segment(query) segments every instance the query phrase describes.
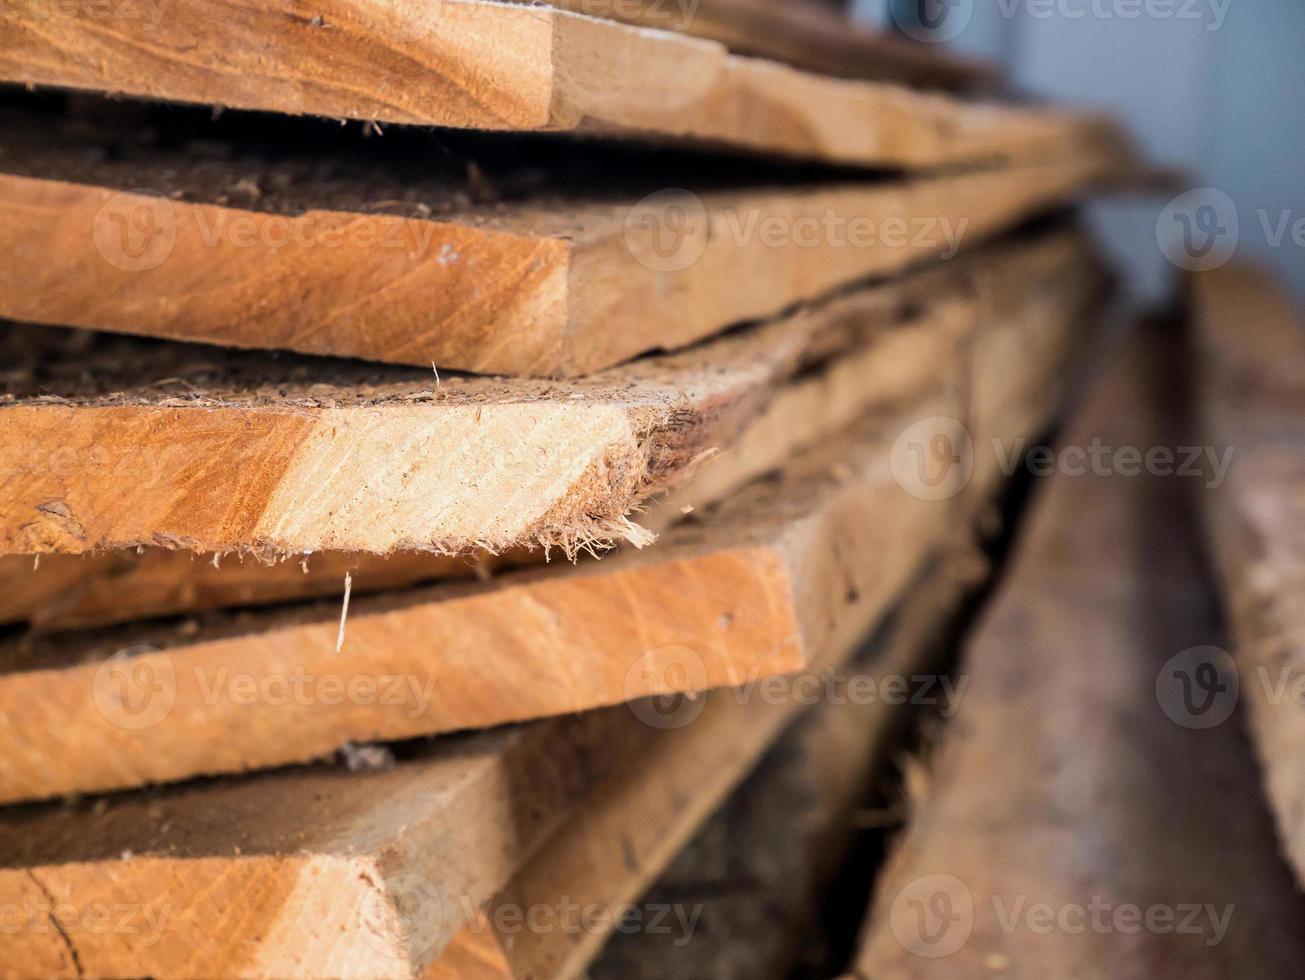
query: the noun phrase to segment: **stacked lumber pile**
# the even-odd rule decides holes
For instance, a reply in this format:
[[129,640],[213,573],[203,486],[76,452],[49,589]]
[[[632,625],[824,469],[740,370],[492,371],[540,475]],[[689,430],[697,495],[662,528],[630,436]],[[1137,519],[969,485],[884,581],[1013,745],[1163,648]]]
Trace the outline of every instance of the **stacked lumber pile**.
[[[717,811],[769,751],[761,793],[776,815],[731,838],[783,836],[784,862],[742,849],[783,907],[757,892],[715,935],[774,926],[750,954],[694,949],[697,963],[618,943],[599,970],[716,975],[777,972],[791,959],[849,842],[862,794],[905,714],[892,698],[805,710],[802,697],[756,697],[759,682],[934,672],[957,622],[985,584],[1017,447],[1052,425],[1091,350],[1109,279],[1071,209],[1088,194],[1131,177],[1136,161],[1108,122],[971,96],[998,84],[986,68],[842,28],[827,10],[749,0],[706,2],[683,34],[657,30],[656,13],[457,0],[287,7],[188,0],[149,19],[11,16],[0,22],[0,317],[0,908],[9,909],[0,975],[104,977],[582,976],[635,902],[683,860],[727,851],[692,839]],[[573,929],[554,918],[568,907],[608,909],[604,920]]]

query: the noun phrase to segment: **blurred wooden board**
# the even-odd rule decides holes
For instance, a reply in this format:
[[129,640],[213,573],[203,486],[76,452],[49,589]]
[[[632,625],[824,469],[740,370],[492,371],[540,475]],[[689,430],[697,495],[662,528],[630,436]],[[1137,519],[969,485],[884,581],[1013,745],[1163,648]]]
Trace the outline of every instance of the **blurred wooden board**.
[[418,4],[371,0],[350,5],[318,0],[290,15],[269,0],[238,7],[220,0],[181,0],[131,17],[103,18],[88,10],[54,18],[23,10],[0,22],[0,79],[27,85],[52,85],[176,101],[341,118],[493,130],[566,132],[700,143],[846,164],[933,166],[995,155],[1010,156],[1056,143],[1073,124],[1071,116],[1044,111],[970,105],[881,83],[845,80],[807,73],[780,64],[734,56],[719,43],[592,18],[541,6],[524,6],[473,0],[431,0]]
[[291,158],[251,150],[214,160],[201,151],[138,148],[118,136],[93,153],[81,128],[56,141],[48,121],[2,115],[10,144],[0,152],[0,248],[9,258],[0,268],[0,316],[23,322],[79,327],[245,348],[283,349],[448,370],[535,377],[572,377],[594,373],[649,351],[678,349],[738,324],[774,316],[859,281],[948,258],[1037,213],[1070,203],[1128,171],[1126,155],[1096,133],[1066,135],[1043,160],[944,176],[747,189],[659,190],[573,186],[477,204],[474,182],[439,165],[390,167],[372,157],[330,165],[303,151]]
[[1270,274],[1246,264],[1193,275],[1193,313],[1200,377],[1199,411],[1205,442],[1220,452],[1234,452],[1225,480],[1212,480],[1202,500],[1225,603],[1234,630],[1234,653],[1258,751],[1282,840],[1301,880],[1305,881],[1305,728],[1300,692],[1305,671],[1305,319]]
[[1000,81],[996,66],[858,26],[824,4],[786,0],[644,0],[633,4],[615,0],[552,0],[552,5],[593,16],[604,16],[652,29],[674,30],[724,43],[732,52],[767,58],[807,70],[846,77],[898,82],[918,87],[950,90],[993,89]]
[[[1010,572],[959,670],[970,681],[960,711],[944,732],[925,791],[878,887],[856,972],[861,977],[1082,976],[1222,977],[1232,975],[1290,976],[1305,968],[1302,904],[1277,850],[1248,745],[1235,721],[1200,730],[1186,723],[1173,657],[1219,638],[1212,597],[1196,546],[1188,486],[1173,476],[1140,477],[1121,464],[1106,475],[1058,473],[1043,485]],[[1172,447],[1181,436],[1173,411],[1182,370],[1174,347],[1149,337],[1130,341],[1059,446]]]
[[[655,700],[408,749],[390,772],[349,775],[328,770],[300,770],[114,797],[90,807],[28,806],[0,813],[0,901],[22,903],[48,896],[83,907],[101,901],[170,912],[162,929],[77,935],[75,963],[59,933],[25,928],[5,940],[7,965],[25,973],[140,974],[161,977],[409,976],[426,965],[579,804],[582,794],[616,769],[641,764],[632,754],[666,729],[653,727],[663,709]],[[842,511],[849,518],[836,549],[810,548],[798,554],[793,577],[805,600],[819,607],[806,640],[812,660],[843,659],[907,586],[947,526],[936,517],[947,505],[910,498],[882,471],[872,484],[847,477]],[[882,460],[901,421],[883,420],[882,433],[855,448],[840,441],[794,465],[812,476]],[[686,636],[679,663],[646,662],[640,676],[718,661],[714,647]],[[121,765],[131,743],[97,743],[90,751]],[[942,397],[913,406],[919,411],[956,411],[955,401]],[[293,737],[297,722],[283,711],[274,738]],[[756,499],[768,490],[763,484],[739,499]],[[638,626],[654,632],[658,621],[646,618]]]

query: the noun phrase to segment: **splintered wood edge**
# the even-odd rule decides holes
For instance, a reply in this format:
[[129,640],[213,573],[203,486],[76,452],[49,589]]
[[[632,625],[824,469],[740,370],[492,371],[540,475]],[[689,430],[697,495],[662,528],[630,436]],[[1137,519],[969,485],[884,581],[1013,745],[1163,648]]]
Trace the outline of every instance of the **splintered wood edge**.
[[[522,204],[490,223],[313,210],[296,218],[72,183],[0,174],[0,242],[14,258],[0,269],[0,317],[248,348],[271,348],[496,374],[573,377],[593,373],[652,350],[676,350],[736,324],[780,315],[798,303],[815,301],[848,284],[953,256],[1020,220],[1122,176],[1129,166],[1123,155],[1097,141],[1073,140],[1041,162],[908,181],[799,190],[716,192],[699,197],[669,192],[621,205],[585,205],[562,220]],[[158,255],[124,252],[117,223],[140,212],[158,227]],[[289,219],[300,229],[292,241],[317,242],[333,227],[339,240],[333,248],[285,247],[278,236]],[[664,253],[672,208],[680,208],[686,224],[673,254]],[[212,231],[243,223],[270,231],[244,238]],[[314,289],[283,296],[279,285],[308,279]],[[787,232],[778,244],[763,231],[778,222]],[[814,248],[804,236],[824,228]],[[388,247],[396,229],[405,248]]]
[[[1042,147],[1064,137],[1079,121],[1069,114],[964,103],[881,83],[851,81],[812,74],[771,62],[730,55],[722,44],[541,7],[458,0],[351,5],[327,0],[316,5],[317,16],[288,19],[266,4],[236,17],[222,0],[189,0],[182,11],[160,10],[150,23],[92,17],[44,18],[34,24],[13,16],[0,23],[0,77],[23,84],[57,85],[169,100],[373,121],[501,130],[606,133],[715,144],[851,164],[936,165]],[[213,28],[198,38],[190,25],[205,22]]]
[[[322,551],[465,553],[474,549],[496,553],[518,545],[558,547],[568,553],[622,539],[645,545],[652,537],[625,517],[640,500],[683,479],[708,448],[727,446],[818,339],[842,330],[841,321],[881,301],[873,295],[857,297],[694,351],[614,371],[577,390],[474,379],[426,404],[385,403],[318,409],[234,399],[175,407],[153,395],[85,404],[32,400],[0,407],[9,437],[0,444],[0,468],[7,472],[8,551],[77,553],[138,545],[211,552],[253,553],[264,558]],[[49,436],[58,429],[60,466],[34,465],[52,451]]]

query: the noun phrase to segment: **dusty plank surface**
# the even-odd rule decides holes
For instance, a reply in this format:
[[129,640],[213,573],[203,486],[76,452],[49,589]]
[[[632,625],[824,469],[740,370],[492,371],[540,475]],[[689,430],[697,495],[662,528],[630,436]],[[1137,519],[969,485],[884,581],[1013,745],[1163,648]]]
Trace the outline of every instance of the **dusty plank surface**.
[[[102,901],[170,912],[162,926],[147,933],[53,934],[42,921],[21,930],[7,948],[6,968],[22,974],[315,976],[407,976],[427,963],[527,859],[594,783],[615,768],[641,764],[629,755],[666,730],[648,724],[660,711],[656,701],[642,701],[639,710],[624,707],[436,744],[387,772],[351,776],[318,769],[125,795],[84,807],[28,806],[0,814],[0,896],[38,906],[44,895],[85,908]],[[807,638],[814,660],[845,656],[912,578],[927,552],[946,533],[935,504],[904,495],[881,462],[895,424],[886,424],[869,454],[838,445],[795,466],[817,473],[844,472],[839,547],[794,548],[794,576],[816,608]],[[717,659],[700,635],[680,640],[704,665]],[[845,474],[857,459],[880,461],[868,483]],[[292,736],[296,722],[282,713],[276,737]],[[955,403],[944,397],[920,409],[955,411]],[[649,659],[640,675],[665,673],[668,666]],[[93,750],[108,759],[123,758],[99,742]],[[568,731],[581,724],[583,738]]]
[[451,370],[538,377],[568,377],[593,373],[648,351],[677,349],[739,323],[781,314],[848,284],[954,255],[1033,214],[1071,201],[1127,169],[1122,153],[1092,134],[1066,137],[1046,160],[917,179],[678,192],[658,182],[633,193],[612,188],[612,176],[586,183],[484,201],[482,185],[446,163],[391,163],[381,153],[325,162],[320,152],[229,147],[137,147],[112,128],[81,125],[57,140],[49,123],[10,113],[0,163],[0,247],[10,258],[0,269],[0,315],[14,320],[252,348],[284,349]]
[[[783,478],[749,487],[697,522],[677,526],[657,548],[570,568],[509,575],[494,583],[443,587],[373,597],[353,603],[341,646],[336,603],[222,617],[200,627],[192,621],[117,627],[97,633],[18,638],[0,648],[0,697],[8,736],[24,750],[0,763],[0,800],[45,797],[309,760],[351,741],[390,740],[579,711],[643,696],[702,691],[725,685],[740,672],[768,676],[800,670],[820,648],[843,605],[856,609],[867,602],[868,583],[841,585],[843,574],[894,581],[898,563],[919,554],[917,541],[935,511],[905,495],[891,478],[884,446],[903,422],[896,408],[875,414],[844,437],[786,467]],[[956,409],[955,387],[938,382],[933,415]],[[674,669],[685,646],[698,651],[694,670]],[[887,532],[877,527],[889,507],[900,525]]]
[[1284,846],[1303,882],[1305,875],[1305,705],[1300,696],[1305,665],[1305,387],[1305,319],[1267,273],[1247,266],[1233,266],[1195,276],[1193,311],[1200,368],[1199,414],[1207,444],[1236,451],[1226,479],[1203,496],[1204,512],[1234,637],[1233,649],[1260,759]]
[[846,16],[820,4],[782,0],[707,0],[667,2],[652,0],[632,4],[614,0],[553,0],[552,5],[578,13],[608,17],[647,28],[681,31],[725,44],[732,52],[767,58],[811,71],[847,77],[900,82],[920,87],[953,90],[993,88],[999,79],[995,66],[856,26]]
[[541,6],[508,5],[477,0],[433,0],[419,4],[369,0],[348,4],[319,0],[290,14],[268,1],[238,7],[222,0],[187,0],[141,12],[141,17],[102,18],[87,10],[49,18],[34,10],[19,10],[0,23],[0,78],[13,82],[89,89],[152,98],[330,117],[496,130],[572,132],[701,142],[843,163],[930,165],[1038,150],[1064,136],[1073,119],[1054,112],[971,105],[878,83],[840,80],[729,54],[724,45],[665,32],[645,30]]
[[[1011,572],[960,668],[969,681],[966,697],[933,762],[931,782],[881,883],[858,966],[861,976],[1012,976],[1211,977],[1296,975],[1305,963],[1301,900],[1277,851],[1249,746],[1235,722],[1201,730],[1182,724],[1181,698],[1168,682],[1173,656],[1219,637],[1213,595],[1202,573],[1189,497],[1181,479],[1090,475],[1057,475],[1044,486]],[[1179,433],[1170,415],[1178,373],[1174,349],[1151,340],[1135,342],[1116,364],[1061,445],[1172,446]]]
[[[327,377],[320,362],[163,345],[140,350],[141,341],[107,338],[82,351],[83,337],[14,326],[0,338],[13,365],[0,404],[0,554],[83,553],[140,546],[255,555],[265,560],[320,551],[424,551],[447,554],[530,546],[574,551],[623,539],[646,544],[651,535],[628,518],[641,501],[686,480],[707,452],[730,447],[795,372],[880,326],[901,297],[892,288],[851,293],[790,318],[724,338],[706,347],[640,362],[570,384],[454,378],[354,365],[333,365]],[[1088,261],[1076,272],[1062,242],[1049,272],[1091,283]]]

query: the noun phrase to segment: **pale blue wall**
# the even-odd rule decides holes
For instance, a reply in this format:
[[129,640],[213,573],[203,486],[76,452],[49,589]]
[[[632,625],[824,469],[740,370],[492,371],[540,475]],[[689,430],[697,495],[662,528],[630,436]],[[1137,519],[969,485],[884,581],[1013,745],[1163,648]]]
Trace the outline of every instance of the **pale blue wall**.
[[[1261,211],[1273,227],[1305,219],[1305,0],[1197,0],[1191,8],[1182,0],[1150,9],[1192,9],[1194,17],[1119,14],[1147,2],[1120,3],[1116,0],[949,0],[957,10],[969,10],[967,26],[950,45],[1003,62],[1015,84],[1028,92],[1076,105],[1107,109],[1125,121],[1154,161],[1184,166],[1198,183],[1224,190],[1236,202],[1241,231],[1239,253],[1271,262],[1305,300],[1305,250],[1288,238],[1275,248],[1264,231]],[[1096,208],[1092,217],[1116,252],[1136,294],[1149,299],[1164,294],[1174,276],[1155,242],[1155,224],[1164,201],[1134,201]],[[888,0],[853,0],[859,15],[880,26],[888,24]],[[1066,17],[1065,12],[1086,11],[1086,17]],[[1030,3],[1050,12],[1037,17]]]
[[1273,264],[1294,283],[1298,295],[1305,300],[1305,248],[1289,241],[1275,248],[1263,231],[1258,211],[1265,210],[1274,226],[1289,212],[1292,223],[1305,219],[1305,0],[1243,0],[1222,33],[1216,87],[1209,122],[1207,181],[1229,193],[1237,205],[1242,227],[1241,248]]

